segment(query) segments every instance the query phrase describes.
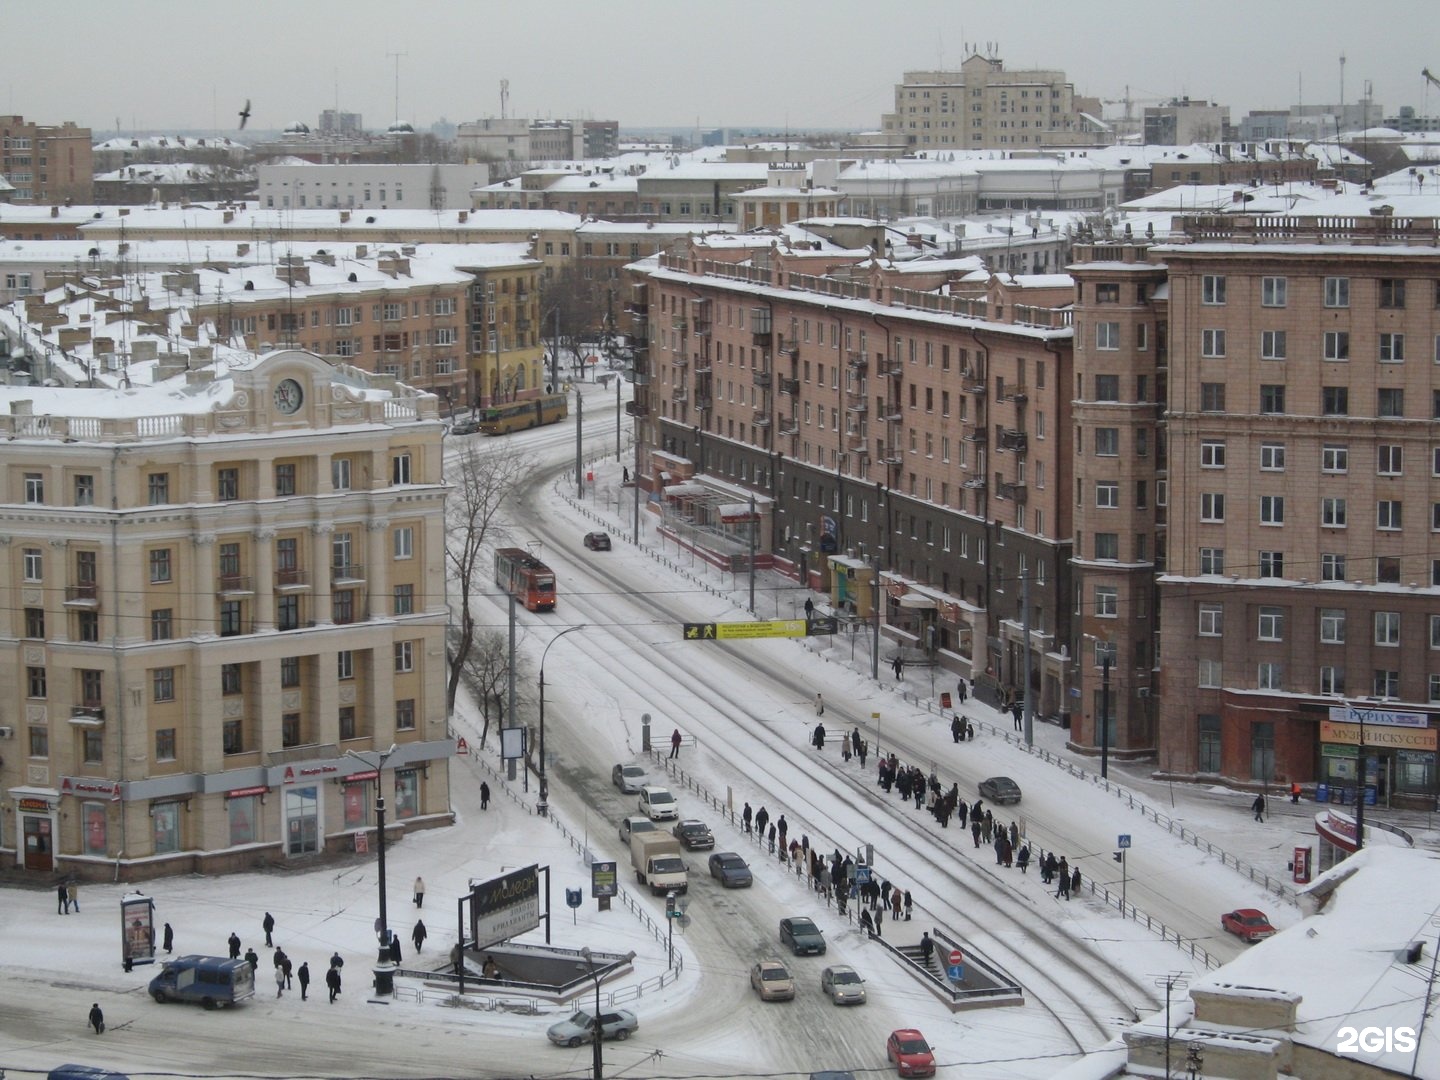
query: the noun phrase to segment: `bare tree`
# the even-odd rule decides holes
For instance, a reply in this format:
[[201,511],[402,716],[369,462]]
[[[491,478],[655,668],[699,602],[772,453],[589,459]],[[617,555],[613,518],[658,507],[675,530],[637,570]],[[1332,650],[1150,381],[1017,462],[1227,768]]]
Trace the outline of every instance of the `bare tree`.
[[459,456],[446,511],[447,561],[454,588],[458,591],[458,630],[453,636],[447,685],[447,715],[453,712],[457,690],[476,639],[477,630],[471,605],[472,598],[482,587],[490,566],[481,557],[485,542],[500,530],[497,520],[503,505],[531,472],[531,461],[512,444],[487,441],[469,443]]
[[[508,634],[501,630],[483,630],[477,633],[464,668],[464,678],[480,702],[483,720],[480,745],[485,746],[492,717],[503,719],[510,667]],[[516,662],[517,710],[530,702],[529,694],[522,694],[518,688],[528,685],[528,667],[517,652]]]
[[550,343],[551,389],[559,390],[559,356],[562,351],[568,351],[573,355],[579,355],[582,337],[599,335],[606,313],[605,296],[595,283],[584,278],[577,267],[569,266],[544,282],[541,300],[543,315],[540,328],[542,337]]

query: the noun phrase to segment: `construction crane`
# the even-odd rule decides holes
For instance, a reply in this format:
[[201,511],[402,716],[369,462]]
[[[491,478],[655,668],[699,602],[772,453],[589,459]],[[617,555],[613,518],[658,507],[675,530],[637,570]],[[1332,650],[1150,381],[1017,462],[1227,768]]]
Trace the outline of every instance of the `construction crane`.
[[1422,70],[1422,77],[1429,83],[1440,89],[1440,79],[1433,75],[1427,67]]
[[1131,94],[1129,85],[1125,85],[1125,95],[1119,99],[1106,99],[1101,103],[1107,105],[1121,104],[1125,105],[1124,120],[1127,127],[1133,122],[1133,105],[1137,103],[1146,104],[1162,104],[1172,99],[1165,97],[1135,97]]

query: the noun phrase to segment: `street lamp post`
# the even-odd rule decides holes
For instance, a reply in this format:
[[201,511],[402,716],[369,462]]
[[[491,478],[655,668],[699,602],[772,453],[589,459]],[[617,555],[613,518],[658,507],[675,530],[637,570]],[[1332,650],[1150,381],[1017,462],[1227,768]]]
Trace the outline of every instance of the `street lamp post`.
[[548,786],[546,772],[545,739],[545,687],[544,664],[549,650],[559,639],[567,634],[585,629],[587,624],[578,624],[566,628],[555,635],[543,650],[539,670],[539,796],[537,806],[537,814],[542,817],[548,815]]
[[[382,781],[383,768],[388,758],[396,752],[397,746],[393,744],[385,752],[347,750],[345,756],[354,758],[373,768],[376,773],[376,798],[375,807],[377,831],[378,917],[378,954],[374,974],[374,984],[377,995],[393,994],[394,985],[394,965],[390,957],[386,896],[385,831],[385,804]],[[377,759],[372,763],[368,755],[372,755]]]
[[[601,974],[596,968],[593,954],[588,946],[582,946],[578,953],[586,962],[586,966],[575,965],[582,970],[587,970],[594,982],[595,994],[592,1073],[594,1080],[603,1080],[602,1033],[600,1024],[601,1006],[600,994]],[[633,963],[636,953],[631,951],[624,958],[626,963]]]

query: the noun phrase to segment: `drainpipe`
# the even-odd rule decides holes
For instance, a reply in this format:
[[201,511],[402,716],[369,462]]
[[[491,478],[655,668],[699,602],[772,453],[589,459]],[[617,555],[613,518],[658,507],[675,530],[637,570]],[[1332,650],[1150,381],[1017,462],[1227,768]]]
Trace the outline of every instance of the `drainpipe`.
[[[987,550],[984,565],[984,598],[987,613],[983,671],[989,669],[989,635],[990,623],[994,616],[992,569],[995,547],[992,534],[993,520],[989,505],[990,492],[986,474],[983,469],[979,475],[983,483],[981,488],[984,532],[987,543]],[[982,403],[988,400],[988,347],[981,341],[975,328],[971,327],[967,330],[975,344],[977,352],[977,364],[984,360],[983,371],[977,370],[977,379],[987,386],[986,392],[980,399]],[[989,432],[989,411],[986,407],[985,423],[980,425],[982,432]],[[986,458],[986,469],[990,465],[988,452]],[[979,445],[988,446],[988,442]]]

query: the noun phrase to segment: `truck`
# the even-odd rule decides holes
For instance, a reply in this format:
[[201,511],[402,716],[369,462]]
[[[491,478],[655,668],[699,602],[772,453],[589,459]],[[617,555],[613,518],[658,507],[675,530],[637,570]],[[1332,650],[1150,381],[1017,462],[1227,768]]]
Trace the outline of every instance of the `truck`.
[[631,837],[632,863],[639,883],[650,887],[653,894],[659,895],[672,890],[681,894],[688,890],[688,876],[679,841],[668,833],[658,831],[634,832]]

